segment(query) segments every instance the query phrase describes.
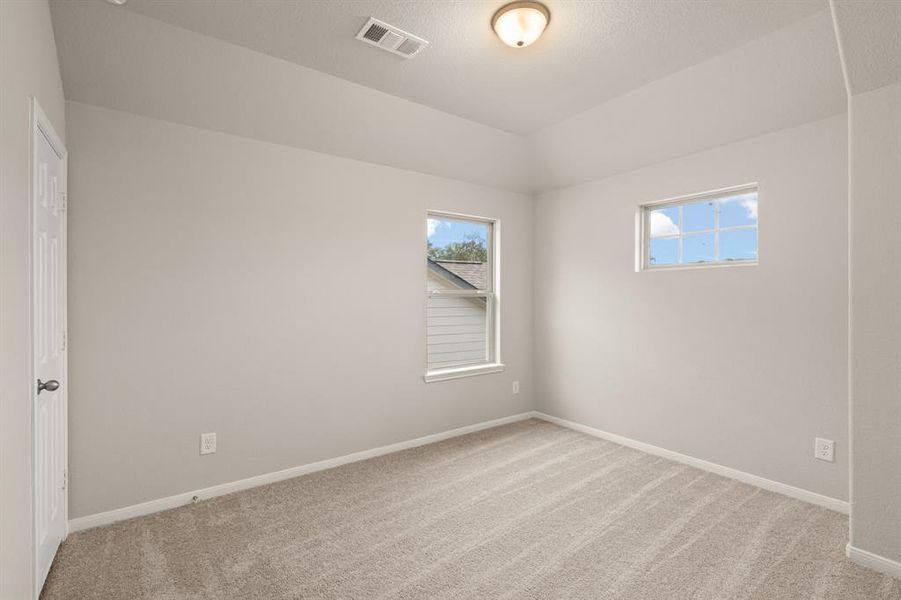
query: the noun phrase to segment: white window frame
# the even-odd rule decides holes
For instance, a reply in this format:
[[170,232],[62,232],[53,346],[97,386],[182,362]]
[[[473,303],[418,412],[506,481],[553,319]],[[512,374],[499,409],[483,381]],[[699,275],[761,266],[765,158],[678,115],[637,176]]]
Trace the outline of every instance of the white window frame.
[[[671,198],[640,205],[636,214],[636,271],[653,271],[714,268],[741,266],[755,266],[759,264],[760,253],[759,234],[759,215],[756,225],[747,225],[719,228],[720,209],[719,202],[715,203],[714,218],[714,229],[693,231],[687,234],[681,230],[683,206],[704,200],[717,199],[752,192],[760,196],[759,186],[757,182],[748,184]],[[652,211],[678,206],[680,213],[680,233],[671,235],[659,236],[652,239],[679,239],[679,258],[681,262],[684,236],[708,233],[714,234],[714,258],[719,255],[719,233],[738,230],[755,229],[757,233],[757,258],[741,260],[716,260],[711,262],[662,265],[650,264],[650,215]]]
[[[469,221],[488,225],[488,257],[489,273],[487,290],[429,290],[426,282],[426,301],[424,305],[426,328],[428,321],[427,311],[429,297],[481,297],[486,299],[488,325],[487,354],[485,363],[434,370],[428,370],[428,343],[425,344],[425,382],[443,381],[478,375],[501,372],[505,370],[505,366],[501,361],[500,311],[501,307],[500,292],[500,232],[501,224],[499,219],[435,210],[427,210],[425,224],[431,218]],[[427,342],[427,332],[423,339]],[[425,256],[427,255],[427,239]]]

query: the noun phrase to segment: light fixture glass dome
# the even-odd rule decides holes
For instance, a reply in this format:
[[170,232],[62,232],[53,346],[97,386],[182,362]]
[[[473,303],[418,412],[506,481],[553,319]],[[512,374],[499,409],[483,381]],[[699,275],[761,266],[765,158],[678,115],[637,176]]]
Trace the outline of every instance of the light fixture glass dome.
[[492,27],[500,39],[509,46],[519,48],[528,46],[537,40],[542,34],[551,18],[547,7],[538,2],[527,2],[514,2],[501,7],[495,14],[492,20]]

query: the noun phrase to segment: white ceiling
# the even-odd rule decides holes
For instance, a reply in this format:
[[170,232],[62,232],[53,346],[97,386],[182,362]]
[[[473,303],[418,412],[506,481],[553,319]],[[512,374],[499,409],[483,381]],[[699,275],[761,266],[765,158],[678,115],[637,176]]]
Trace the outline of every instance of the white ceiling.
[[288,146],[511,190],[528,191],[532,186],[524,138],[321,72],[112,6],[103,1],[50,0],[51,12],[65,95],[67,100]]
[[[597,60],[584,60],[567,69],[573,79],[557,87],[533,86],[528,77],[516,78],[502,64],[519,68],[532,55],[505,48],[488,31],[485,48],[492,60],[472,67],[484,78],[485,64],[494,62],[496,74],[481,84],[451,85],[458,99],[437,97],[459,107],[434,107],[145,15],[134,9],[187,10],[190,15],[219,15],[221,3],[227,10],[268,11],[268,22],[251,22],[240,32],[255,39],[283,39],[287,17],[280,12],[297,3],[227,0],[212,6],[204,0],[146,4],[147,0],[129,0],[130,11],[101,0],[50,0],[51,12],[66,99],[157,119],[513,191],[529,193],[568,186],[845,112],[846,96],[831,15],[827,7],[814,3],[820,10],[755,39],[607,99],[523,136],[446,111],[466,105],[497,118],[532,118],[532,129],[577,96],[587,103],[589,88],[580,85],[605,79],[584,75]],[[346,56],[357,57],[360,64],[394,74],[393,83],[414,77],[425,82],[406,90],[437,95],[464,68],[448,57],[444,73],[407,70],[436,59],[434,46],[410,62],[354,41],[355,21],[346,40],[326,40],[312,46],[311,54],[345,65]],[[632,32],[648,28],[637,24],[679,4],[703,23],[692,3],[659,2],[634,4]],[[628,67],[641,63],[644,75],[659,71],[649,54],[625,59]],[[296,15],[335,6],[358,6],[338,0],[303,5]],[[517,103],[492,94],[489,89],[517,89],[525,90]],[[370,12],[389,19],[388,8],[373,10],[371,1],[359,2],[362,23]],[[699,23],[671,29],[664,37],[681,42],[686,29],[699,30]],[[577,4],[579,11],[626,5],[601,2]],[[535,67],[534,79],[558,79],[553,69]],[[734,10],[772,5],[749,0]],[[607,71],[629,75],[615,64],[607,63]],[[463,14],[478,5],[454,3]],[[719,15],[724,3],[704,3]],[[540,105],[543,112],[515,112]]]
[[554,189],[619,173],[843,113],[848,105],[832,19],[828,9],[814,15],[726,53],[650,83],[530,136],[530,149],[535,157],[533,173],[538,189]]
[[[139,13],[188,30],[214,37],[478,122],[515,133],[532,133],[667,75],[723,53],[825,8],[825,0],[545,0],[553,15],[547,32],[535,45],[520,50],[504,47],[489,28],[492,14],[505,0],[228,0],[129,0],[125,6],[107,8]],[[353,37],[370,15],[431,41],[431,45],[410,61],[357,42]]]
[[901,6],[901,0],[838,0],[833,3],[833,9],[840,39],[842,43],[844,61],[851,93],[858,94],[901,81]]

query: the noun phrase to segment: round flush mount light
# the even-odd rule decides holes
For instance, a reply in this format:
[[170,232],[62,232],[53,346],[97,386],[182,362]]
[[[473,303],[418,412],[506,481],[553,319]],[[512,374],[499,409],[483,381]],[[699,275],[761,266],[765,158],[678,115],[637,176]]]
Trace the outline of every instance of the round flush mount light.
[[123,5],[128,1],[126,0],[105,0],[109,3],[115,5]]
[[508,4],[500,8],[494,15],[492,19],[492,27],[500,39],[509,46],[516,48],[526,47],[535,42],[543,33],[550,19],[550,13],[546,6],[538,2],[526,1],[521,1]]

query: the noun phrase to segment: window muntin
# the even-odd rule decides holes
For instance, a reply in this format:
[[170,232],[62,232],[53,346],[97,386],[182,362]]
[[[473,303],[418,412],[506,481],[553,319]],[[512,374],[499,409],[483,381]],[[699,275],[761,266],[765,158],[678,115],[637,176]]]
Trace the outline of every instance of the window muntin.
[[481,372],[480,367],[499,366],[497,272],[496,248],[499,226],[496,220],[445,213],[429,212],[427,218],[427,283],[426,287],[427,337],[427,380],[463,372]]
[[732,264],[755,264],[758,259],[758,191],[755,185],[721,192],[703,194],[673,201],[668,201],[646,205],[641,208],[642,217],[641,248],[643,269]]

